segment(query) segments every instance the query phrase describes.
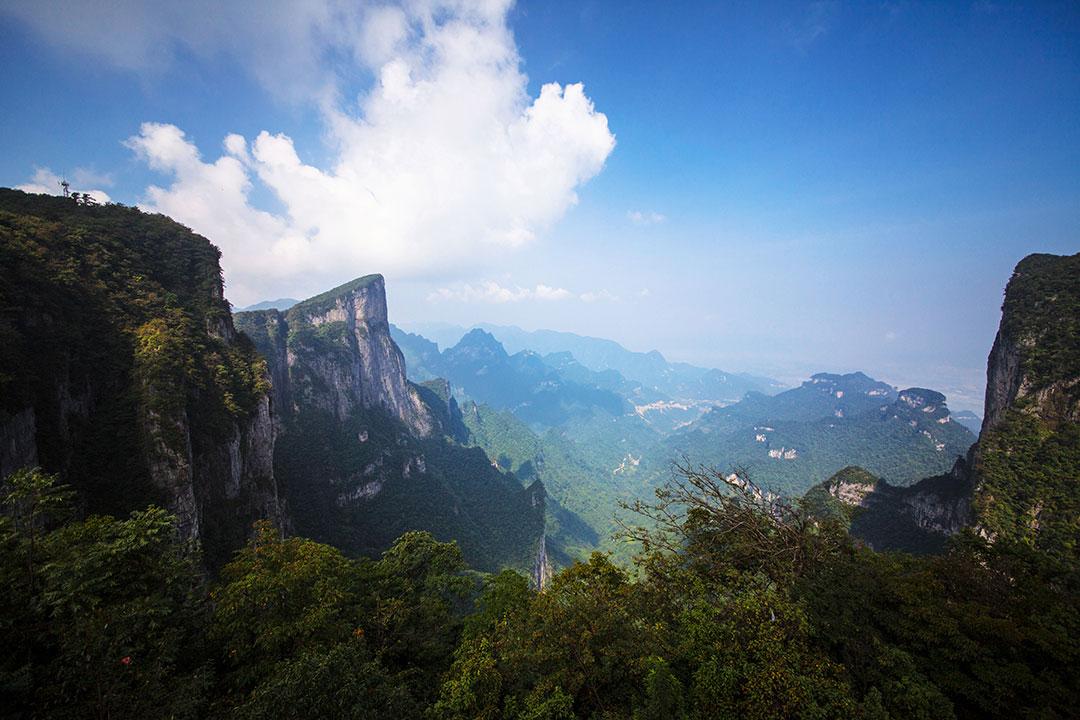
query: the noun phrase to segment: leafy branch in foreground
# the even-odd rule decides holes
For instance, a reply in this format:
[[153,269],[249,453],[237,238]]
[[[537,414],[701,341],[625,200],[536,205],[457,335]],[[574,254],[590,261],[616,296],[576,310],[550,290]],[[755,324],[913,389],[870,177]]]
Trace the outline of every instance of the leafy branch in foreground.
[[671,482],[655,491],[656,501],[651,503],[640,500],[620,505],[644,519],[644,524],[634,525],[619,518],[625,540],[641,543],[646,567],[653,572],[659,571],[664,558],[671,554],[694,564],[696,570],[714,578],[732,572],[762,572],[774,581],[791,582],[825,559],[852,545],[839,519],[818,516],[802,505],[762,489],[754,483],[746,469],[737,468],[729,474],[685,461],[674,465]]

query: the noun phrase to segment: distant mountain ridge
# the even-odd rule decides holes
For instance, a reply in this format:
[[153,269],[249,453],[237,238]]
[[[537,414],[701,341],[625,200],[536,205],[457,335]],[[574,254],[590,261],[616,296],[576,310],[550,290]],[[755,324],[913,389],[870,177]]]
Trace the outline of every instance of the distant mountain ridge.
[[797,388],[770,397],[751,393],[741,403],[717,408],[665,439],[659,457],[686,458],[727,471],[737,467],[746,469],[757,484],[784,494],[799,495],[848,465],[861,465],[899,485],[908,485],[928,475],[947,472],[959,455],[965,454],[976,438],[968,429],[952,421],[944,396],[933,390],[910,388],[900,392],[859,372],[843,375],[818,373]]
[[280,299],[262,301],[246,307],[235,309],[235,312],[243,312],[274,309],[284,311],[299,303],[299,300],[291,298],[278,298]]
[[[769,378],[699,367],[686,363],[667,361],[659,351],[639,352],[629,350],[613,340],[578,335],[573,333],[548,330],[526,331],[517,327],[481,323],[474,326],[487,332],[497,339],[511,356],[526,349],[544,356],[569,352],[580,365],[597,372],[614,370],[628,380],[640,382],[645,388],[655,390],[673,399],[701,401],[731,402],[740,400],[746,392],[753,391],[771,394],[786,388],[783,384]],[[441,324],[413,324],[416,333],[433,340],[442,347],[449,347],[459,341],[469,330]]]

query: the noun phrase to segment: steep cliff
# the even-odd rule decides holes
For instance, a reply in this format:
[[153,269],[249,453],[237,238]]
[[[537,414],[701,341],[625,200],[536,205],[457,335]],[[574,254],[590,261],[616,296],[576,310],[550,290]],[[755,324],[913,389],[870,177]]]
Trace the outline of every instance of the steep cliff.
[[1020,542],[1058,556],[1075,558],[1080,530],[1080,256],[1032,255],[1019,262],[1006,289],[1000,326],[988,359],[985,414],[979,440],[948,474],[929,478],[904,489],[875,481],[855,489],[840,475],[812,491],[819,496],[823,492],[847,504],[861,507],[852,524],[852,531],[880,549],[929,550],[939,548],[947,537],[969,526],[988,539]]
[[1054,554],[1076,556],[1080,531],[1080,255],[1059,256],[1031,255],[1018,264],[1006,289],[1001,324],[989,358],[987,378],[986,411],[980,439],[972,454],[973,508],[977,530],[987,537],[1022,542]]
[[23,466],[41,465],[75,487],[84,511],[122,514],[153,501],[177,514],[183,536],[198,541],[211,568],[242,543],[253,519],[268,517],[280,522],[281,514],[273,472],[274,412],[266,366],[247,339],[235,333],[223,292],[218,250],[210,242],[167,218],[120,206],[86,207],[65,199],[0,189],[0,478]]
[[473,567],[493,570],[509,564],[524,569],[531,566],[531,552],[543,531],[543,486],[538,483],[525,489],[514,477],[498,470],[481,450],[460,446],[467,433],[445,380],[416,385],[406,379],[404,357],[390,335],[383,277],[371,274],[304,301],[286,311],[266,310],[236,314],[237,326],[249,336],[268,361],[275,403],[282,408],[280,434],[275,455],[275,475],[285,488],[294,527],[299,534],[334,544],[352,553],[375,554],[387,548],[403,531],[426,529],[442,539],[456,539]]
[[891,485],[859,467],[844,468],[827,481],[808,491],[803,500],[818,511],[831,506],[834,512],[842,507],[856,510],[850,516],[850,531],[875,549],[926,553],[939,552],[944,548],[947,538],[972,523],[970,488],[966,475],[966,465],[961,460],[950,473],[923,480],[913,486],[903,487]]

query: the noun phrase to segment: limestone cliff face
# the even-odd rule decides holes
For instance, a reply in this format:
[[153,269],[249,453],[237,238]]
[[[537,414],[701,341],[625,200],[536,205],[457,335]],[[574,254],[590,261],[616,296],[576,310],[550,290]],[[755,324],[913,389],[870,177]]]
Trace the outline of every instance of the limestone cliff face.
[[381,274],[363,277],[298,304],[284,313],[274,310],[238,313],[238,321],[267,359],[274,385],[273,395],[287,415],[295,415],[305,407],[316,407],[329,411],[341,422],[357,409],[382,408],[406,425],[416,437],[426,437],[436,429],[435,422],[416,389],[406,380],[404,357],[390,336],[384,282]]
[[385,550],[406,530],[428,530],[441,540],[457,540],[470,565],[490,572],[509,565],[527,570],[544,529],[543,485],[524,489],[516,478],[500,471],[479,448],[464,447],[468,433],[446,380],[434,380],[418,385],[407,381],[404,357],[390,335],[383,277],[371,274],[299,303],[284,312],[269,310],[238,313],[235,322],[266,358],[273,383],[272,398],[283,407],[275,450],[275,474],[288,499],[290,520],[296,533],[336,546],[350,554],[375,555]]
[[1076,314],[1080,311],[1080,255],[1063,257],[1048,255],[1031,255],[1018,264],[1006,290],[1001,323],[988,359],[985,413],[982,434],[997,429],[1010,409],[1020,409],[1029,416],[1038,418],[1056,429],[1061,423],[1080,423],[1080,330]]
[[[253,521],[266,518],[282,529],[288,526],[283,499],[279,495],[273,464],[276,431],[271,395],[265,394],[257,399],[254,409],[247,417],[234,419],[221,431],[208,432],[199,425],[200,417],[183,410],[174,415],[164,415],[153,409],[153,402],[142,402],[139,407],[139,422],[146,462],[152,482],[159,489],[168,509],[176,515],[182,538],[198,540],[211,567],[219,567],[245,540]],[[161,390],[153,386],[143,386],[142,397],[151,398]]]
[[1075,537],[1080,521],[1080,255],[1059,256],[1030,255],[1018,264],[1006,289],[1001,322],[988,361],[985,417],[979,440],[970,457],[971,506],[976,532],[989,539],[1005,538],[1028,543],[1050,553],[1076,555]]

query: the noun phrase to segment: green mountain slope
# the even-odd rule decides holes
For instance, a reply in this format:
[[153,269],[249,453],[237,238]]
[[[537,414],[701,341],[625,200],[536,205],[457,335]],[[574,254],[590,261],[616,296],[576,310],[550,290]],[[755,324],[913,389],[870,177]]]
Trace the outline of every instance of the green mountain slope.
[[965,454],[976,438],[968,429],[952,420],[942,394],[916,387],[900,393],[859,373],[850,376],[816,375],[803,386],[772,397],[750,395],[742,403],[714,410],[697,422],[665,439],[652,458],[661,465],[647,469],[654,474],[662,474],[670,460],[684,457],[728,471],[735,468],[745,468],[759,485],[785,495],[799,495],[849,465],[859,465],[896,485],[907,485],[929,475],[947,472],[958,456]]
[[973,456],[974,491],[973,504],[978,527],[987,535],[1022,542],[1059,556],[1076,560],[1080,535],[1080,254],[1071,256],[1032,255],[1019,262],[1006,289],[1001,325],[989,357],[986,411],[982,434]]

